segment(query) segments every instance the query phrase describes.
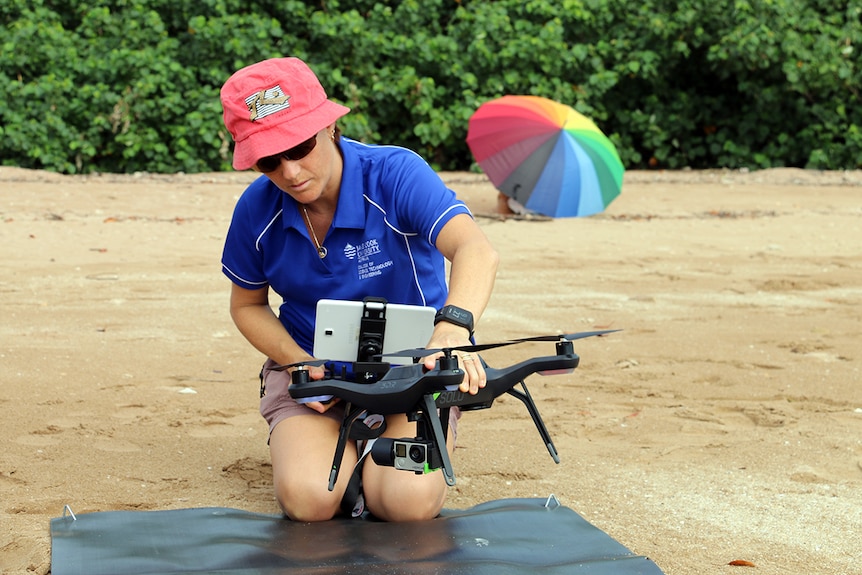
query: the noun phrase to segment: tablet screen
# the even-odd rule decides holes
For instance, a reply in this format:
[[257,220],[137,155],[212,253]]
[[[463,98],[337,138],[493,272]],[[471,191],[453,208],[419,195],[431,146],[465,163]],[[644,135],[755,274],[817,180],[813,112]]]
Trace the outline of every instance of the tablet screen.
[[[361,301],[352,301],[321,299],[317,303],[313,354],[316,358],[337,361],[356,361],[359,348],[360,331],[365,303]],[[385,306],[385,325],[383,343],[383,355],[413,348],[421,348],[426,346],[433,332],[436,310],[432,307],[370,302],[370,306]]]

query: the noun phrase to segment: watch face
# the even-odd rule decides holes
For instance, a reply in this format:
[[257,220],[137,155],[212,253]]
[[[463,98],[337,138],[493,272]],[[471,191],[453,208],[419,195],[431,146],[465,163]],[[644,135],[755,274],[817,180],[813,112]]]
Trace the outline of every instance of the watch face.
[[447,317],[466,323],[472,320],[472,314],[464,310],[457,308],[451,308],[447,308]]

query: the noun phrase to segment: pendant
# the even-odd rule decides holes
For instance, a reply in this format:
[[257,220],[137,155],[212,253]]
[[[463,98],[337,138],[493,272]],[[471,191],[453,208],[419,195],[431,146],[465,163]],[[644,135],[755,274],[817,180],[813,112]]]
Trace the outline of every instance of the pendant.
[[317,249],[320,258],[322,259],[326,257],[327,253],[327,249],[323,246],[319,246]]

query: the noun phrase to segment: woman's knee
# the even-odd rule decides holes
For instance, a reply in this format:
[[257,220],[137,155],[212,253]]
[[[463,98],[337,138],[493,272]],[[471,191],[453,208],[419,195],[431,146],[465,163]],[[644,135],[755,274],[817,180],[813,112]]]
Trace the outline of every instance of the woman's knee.
[[[274,428],[270,438],[270,446],[273,469],[273,482],[276,498],[284,513],[295,521],[323,521],[333,518],[339,511],[341,494],[346,487],[349,474],[343,471],[333,491],[329,491],[327,478],[331,469],[332,452],[335,448],[338,432],[338,424],[335,420],[316,414],[286,418]],[[348,445],[342,461],[342,470],[349,469],[355,462],[355,449]]]
[[322,492],[318,485],[307,485],[288,484],[284,482],[276,482],[275,493],[278,504],[287,517],[294,521],[309,522],[327,521],[333,518],[340,511],[340,498],[335,494],[326,490],[325,484]]

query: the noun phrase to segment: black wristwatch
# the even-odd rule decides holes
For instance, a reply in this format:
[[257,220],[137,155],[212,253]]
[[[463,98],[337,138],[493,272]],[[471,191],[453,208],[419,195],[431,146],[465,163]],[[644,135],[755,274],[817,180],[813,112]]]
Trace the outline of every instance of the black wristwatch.
[[472,339],[474,326],[473,316],[471,312],[453,305],[446,305],[437,312],[434,321],[434,325],[442,321],[462,327],[469,331],[469,335]]

